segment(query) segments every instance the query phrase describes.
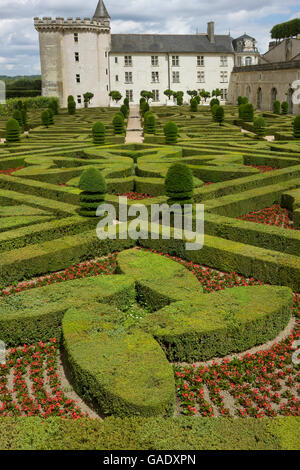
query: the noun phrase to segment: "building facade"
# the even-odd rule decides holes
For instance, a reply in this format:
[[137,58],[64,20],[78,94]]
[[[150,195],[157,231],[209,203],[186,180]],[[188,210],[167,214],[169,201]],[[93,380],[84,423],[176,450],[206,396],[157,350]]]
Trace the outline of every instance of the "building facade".
[[111,34],[110,17],[102,0],[99,0],[93,19],[68,19],[58,18],[54,20],[47,17],[34,19],[34,25],[39,34],[43,96],[59,96],[62,106],[67,106],[67,96],[73,95],[79,108],[84,105],[83,94],[91,91],[94,95],[90,106],[108,106],[113,104],[109,97],[110,90],[119,90],[124,97],[128,97],[131,103],[139,103],[141,90],[145,90],[154,92],[154,99],[152,104],[163,105],[169,102],[163,92],[167,89],[184,92],[184,100],[188,103],[189,97],[186,92],[190,90],[205,90],[211,92],[218,87],[222,92],[221,101],[228,102],[228,89],[232,71],[235,65],[257,64],[259,57],[256,40],[246,34],[234,40],[228,35],[215,35],[213,22],[208,23],[207,33],[190,35]]

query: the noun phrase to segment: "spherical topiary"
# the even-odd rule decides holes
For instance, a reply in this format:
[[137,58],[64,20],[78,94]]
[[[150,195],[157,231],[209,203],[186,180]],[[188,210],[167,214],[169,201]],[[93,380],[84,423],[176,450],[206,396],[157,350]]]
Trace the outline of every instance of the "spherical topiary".
[[164,132],[166,140],[166,144],[176,144],[178,140],[178,127],[175,122],[170,121],[166,123],[164,127]]
[[105,144],[105,127],[103,123],[99,121],[95,123],[92,130],[94,144],[98,145],[102,145]]
[[224,122],[224,113],[225,115],[224,108],[222,106],[218,106],[215,112],[215,118],[216,122],[218,122],[221,127],[223,120]]
[[210,102],[210,106],[211,108],[215,105],[220,105],[220,101],[216,98],[213,98]]
[[293,126],[294,136],[296,139],[300,139],[300,115],[297,115],[294,121]]
[[48,110],[44,110],[41,114],[41,118],[42,124],[46,127],[50,126],[49,125],[49,114]]
[[280,110],[281,106],[280,105],[280,101],[276,100],[273,104],[273,112],[274,114],[278,114],[278,115],[280,114]]
[[286,101],[285,101],[281,103],[281,111],[283,115],[284,115],[288,114],[289,106],[288,102]]
[[196,98],[192,98],[190,101],[190,111],[193,112],[197,112],[198,110],[198,102]]
[[189,167],[181,163],[174,163],[168,170],[165,181],[165,188],[166,194],[169,198],[168,203],[171,204],[176,203],[181,204],[185,204],[193,202],[194,183],[193,176],[192,172]]
[[254,120],[254,132],[256,133],[258,137],[262,137],[266,135],[266,122],[264,118],[260,117]]
[[22,112],[18,109],[16,109],[13,114],[13,119],[17,120],[19,124],[20,127],[24,126],[23,125]]
[[17,120],[12,118],[13,119],[8,120],[6,124],[6,140],[9,144],[11,142],[16,142],[20,141],[20,126]]
[[124,132],[124,118],[122,114],[122,117],[119,113],[115,115],[113,121],[114,134],[116,135],[123,134]]
[[97,209],[100,205],[104,203],[107,191],[107,187],[105,179],[99,170],[95,168],[91,167],[84,171],[80,177],[79,186],[82,192],[80,194],[80,207],[79,212],[81,216],[88,217],[95,217]]

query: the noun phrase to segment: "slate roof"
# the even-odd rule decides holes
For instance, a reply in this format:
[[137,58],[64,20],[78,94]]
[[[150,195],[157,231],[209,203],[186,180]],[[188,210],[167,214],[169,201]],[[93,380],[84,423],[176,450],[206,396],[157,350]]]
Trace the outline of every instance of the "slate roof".
[[103,1],[104,0],[99,0],[95,13],[93,17],[94,21],[95,20],[98,18],[110,18],[110,17]]
[[133,53],[137,52],[146,53],[215,53],[233,53],[234,51],[232,43],[233,39],[227,35],[215,35],[215,43],[210,43],[207,35],[171,35],[149,34],[112,34],[111,38],[112,44],[111,53]]

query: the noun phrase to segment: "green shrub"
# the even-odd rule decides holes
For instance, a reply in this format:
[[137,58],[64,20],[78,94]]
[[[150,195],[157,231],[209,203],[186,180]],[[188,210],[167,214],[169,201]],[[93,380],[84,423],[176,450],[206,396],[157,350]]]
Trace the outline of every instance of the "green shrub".
[[79,211],[80,215],[87,217],[95,217],[98,206],[104,203],[107,191],[107,185],[104,177],[98,169],[91,167],[84,171],[80,177],[79,186],[82,192],[80,194],[80,209]]
[[239,106],[239,115],[242,120],[246,122],[253,122],[254,118],[254,108],[252,104],[248,103],[247,104],[243,104]]
[[49,115],[49,125],[54,125],[54,113],[52,109],[50,108],[49,107],[47,111]]
[[22,112],[18,109],[16,110],[15,110],[12,117],[13,117],[13,119],[17,120],[19,124],[20,127],[24,126],[23,125]]
[[214,122],[218,122],[216,120],[216,113],[219,107],[219,105],[218,104],[214,104],[211,108],[212,117]]
[[190,111],[193,112],[197,112],[198,110],[198,100],[197,102],[196,98],[191,98],[190,103]]
[[293,132],[294,136],[296,139],[300,139],[300,115],[297,115],[294,121],[293,126]]
[[239,106],[245,104],[249,103],[248,102],[248,98],[246,97],[239,96],[238,99],[238,104]]
[[145,100],[145,101],[141,103],[140,108],[140,110],[142,117],[146,114],[145,113],[149,111],[150,109],[149,103]]
[[104,145],[105,143],[105,127],[103,123],[99,121],[95,123],[92,130],[93,136],[93,140],[94,144],[99,145]]
[[76,111],[76,103],[73,96],[71,94],[68,98],[68,112],[70,115],[74,115]]
[[224,108],[222,106],[218,106],[218,107],[215,112],[215,118],[216,122],[218,122],[220,126],[221,126],[224,120],[224,113],[225,115]]
[[254,120],[254,132],[256,133],[258,137],[262,137],[266,135],[266,122],[264,118],[260,117]]
[[50,118],[48,110],[44,110],[41,114],[41,118],[42,124],[46,127],[48,127],[50,123]]
[[178,106],[182,106],[183,104],[183,100],[184,92],[180,91],[179,91],[174,95],[176,99],[176,101]]
[[174,163],[168,170],[165,181],[165,188],[166,194],[169,199],[169,204],[177,203],[182,204],[193,202],[192,201],[194,190],[194,181],[192,172],[189,167],[181,163]]
[[170,145],[172,144],[176,144],[178,140],[178,127],[175,122],[170,121],[166,123],[164,127],[164,132],[166,140],[166,144]]
[[280,107],[281,109],[280,101],[276,100],[273,104],[273,113],[276,114],[280,115]]
[[6,140],[8,143],[12,142],[16,142],[20,141],[20,126],[17,120],[12,118],[8,122],[7,120],[6,129]]
[[124,117],[124,119],[126,119],[128,115],[128,107],[124,104],[123,104],[120,109],[120,110]]
[[127,98],[125,98],[123,103],[125,103],[123,104],[127,107],[128,111],[130,107],[129,99]]
[[152,114],[148,116],[147,121],[147,133],[150,134],[155,134],[156,130],[156,119],[154,115],[155,114]]
[[49,102],[49,104],[48,108],[49,108],[53,111],[54,115],[58,115],[59,113],[59,100],[56,98],[51,98]]
[[124,133],[124,116],[119,114],[116,114],[113,119],[113,123],[114,133],[115,135],[119,135]]
[[210,102],[210,106],[211,108],[215,105],[220,105],[220,101],[216,98],[213,98]]
[[289,106],[289,105],[287,101],[285,101],[281,103],[281,113],[284,115],[288,114]]

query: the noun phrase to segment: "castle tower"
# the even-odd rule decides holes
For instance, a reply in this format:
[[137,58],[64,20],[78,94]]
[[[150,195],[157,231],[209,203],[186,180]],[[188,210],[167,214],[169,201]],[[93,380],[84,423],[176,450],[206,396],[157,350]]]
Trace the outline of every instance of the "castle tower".
[[78,107],[84,107],[83,93],[91,92],[95,95],[90,106],[109,106],[109,53],[111,46],[110,17],[104,4],[103,0],[99,0],[93,19],[68,18],[67,20],[60,18],[53,19],[48,17],[42,19],[34,18],[34,25],[39,34],[40,52],[42,76],[42,84],[43,96],[56,96],[60,98],[61,105],[66,107],[68,95],[73,95]]

